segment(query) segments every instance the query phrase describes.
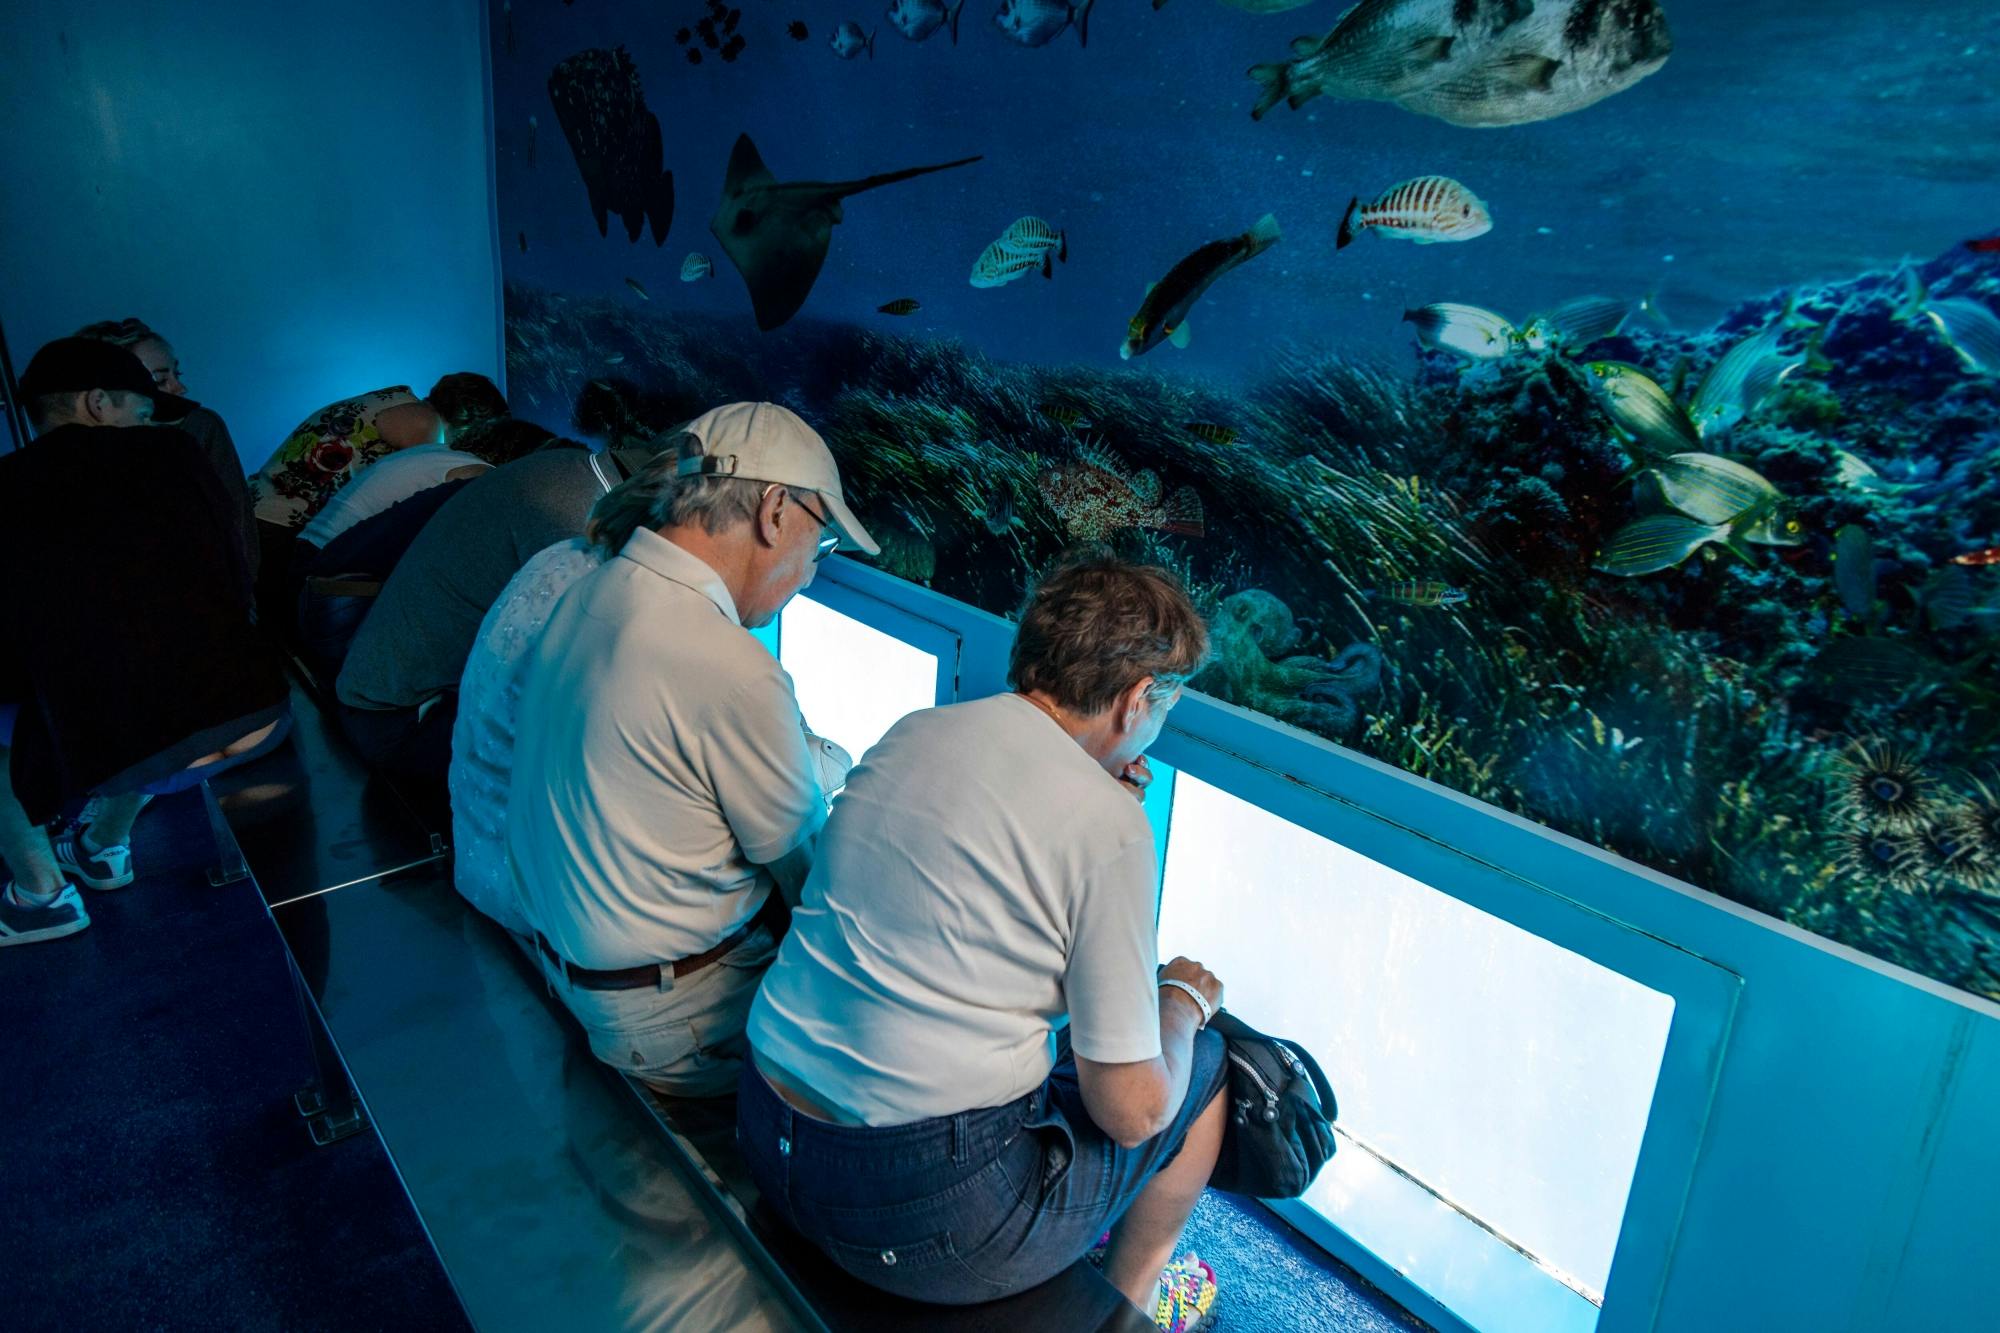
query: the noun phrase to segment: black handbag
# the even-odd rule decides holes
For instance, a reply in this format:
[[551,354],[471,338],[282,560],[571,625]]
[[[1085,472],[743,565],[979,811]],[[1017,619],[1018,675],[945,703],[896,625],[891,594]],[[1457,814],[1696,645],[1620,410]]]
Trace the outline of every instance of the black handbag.
[[1297,1043],[1263,1034],[1226,1011],[1217,1013],[1209,1025],[1226,1040],[1229,1079],[1225,1091],[1229,1106],[1219,1157],[1209,1185],[1231,1193],[1258,1198],[1296,1198],[1303,1194],[1336,1149],[1331,1123],[1339,1114],[1333,1090],[1314,1058]]

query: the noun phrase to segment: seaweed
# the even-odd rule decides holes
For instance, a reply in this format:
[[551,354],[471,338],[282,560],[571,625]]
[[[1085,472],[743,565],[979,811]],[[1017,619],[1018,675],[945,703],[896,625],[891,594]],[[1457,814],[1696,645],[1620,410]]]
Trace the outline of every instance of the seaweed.
[[[886,534],[884,566],[1002,615],[1070,539],[1037,487],[1047,468],[1090,451],[1200,492],[1210,522],[1203,538],[1122,529],[1109,544],[1180,572],[1216,628],[1216,658],[1196,686],[1936,979],[2000,999],[2000,777],[1979,771],[2000,740],[2000,570],[1952,565],[1953,555],[2000,544],[2000,383],[1972,378],[1932,334],[1891,318],[1900,283],[1881,273],[1795,292],[1797,311],[1822,323],[1831,372],[1793,384],[1714,444],[1776,485],[1803,527],[1803,544],[1733,554],[1710,545],[1674,570],[1622,579],[1592,569],[1597,550],[1651,501],[1631,455],[1592,399],[1582,370],[1560,354],[1525,354],[1475,366],[1425,354],[1413,374],[1301,347],[1284,348],[1246,389],[1128,368],[1001,364],[960,343],[802,320],[760,338],[741,320],[711,319],[508,287],[509,368],[515,390],[559,412],[588,388],[616,399],[616,430],[640,437],[719,402],[772,391],[821,427],[863,520]],[[1598,345],[1666,382],[1684,358],[1692,385],[1729,345],[1782,310],[1782,292],[1744,303],[1708,332],[1633,330]],[[2000,294],[2000,263],[1959,250],[1922,270],[1937,295]],[[1884,804],[1855,783],[1888,757],[1921,775],[1921,801]],[[1448,586],[1453,599],[1383,596],[1395,586]]]

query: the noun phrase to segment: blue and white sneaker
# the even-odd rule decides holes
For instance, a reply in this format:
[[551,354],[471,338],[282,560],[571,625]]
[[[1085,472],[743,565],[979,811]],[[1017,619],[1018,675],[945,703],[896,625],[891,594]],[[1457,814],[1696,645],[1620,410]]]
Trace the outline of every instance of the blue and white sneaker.
[[135,878],[129,846],[120,843],[92,851],[85,842],[88,825],[78,825],[54,840],[52,844],[57,867],[73,880],[95,890],[115,890],[131,884]]
[[90,924],[82,899],[73,885],[65,884],[56,897],[46,905],[33,905],[18,897],[15,883],[10,879],[0,893],[0,947],[54,939],[80,932]]

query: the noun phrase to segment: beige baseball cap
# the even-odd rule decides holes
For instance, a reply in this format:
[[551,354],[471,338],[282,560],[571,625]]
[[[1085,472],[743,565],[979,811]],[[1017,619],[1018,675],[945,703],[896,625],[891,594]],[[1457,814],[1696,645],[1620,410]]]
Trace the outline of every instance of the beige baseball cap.
[[846,505],[836,463],[824,440],[797,414],[782,406],[766,402],[738,402],[715,408],[677,429],[701,443],[701,455],[682,458],[676,471],[682,476],[705,474],[772,483],[814,492],[820,499],[844,546],[877,556],[881,549]]

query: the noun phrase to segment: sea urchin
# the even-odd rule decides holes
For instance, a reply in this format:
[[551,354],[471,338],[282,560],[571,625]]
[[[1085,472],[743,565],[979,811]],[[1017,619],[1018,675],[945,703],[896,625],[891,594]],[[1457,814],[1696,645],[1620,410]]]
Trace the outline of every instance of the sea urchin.
[[1926,823],[1931,812],[1932,780],[1909,753],[1884,742],[1856,741],[1842,760],[1845,769],[1843,807],[1855,822],[1868,829],[1902,833],[1914,832]]

